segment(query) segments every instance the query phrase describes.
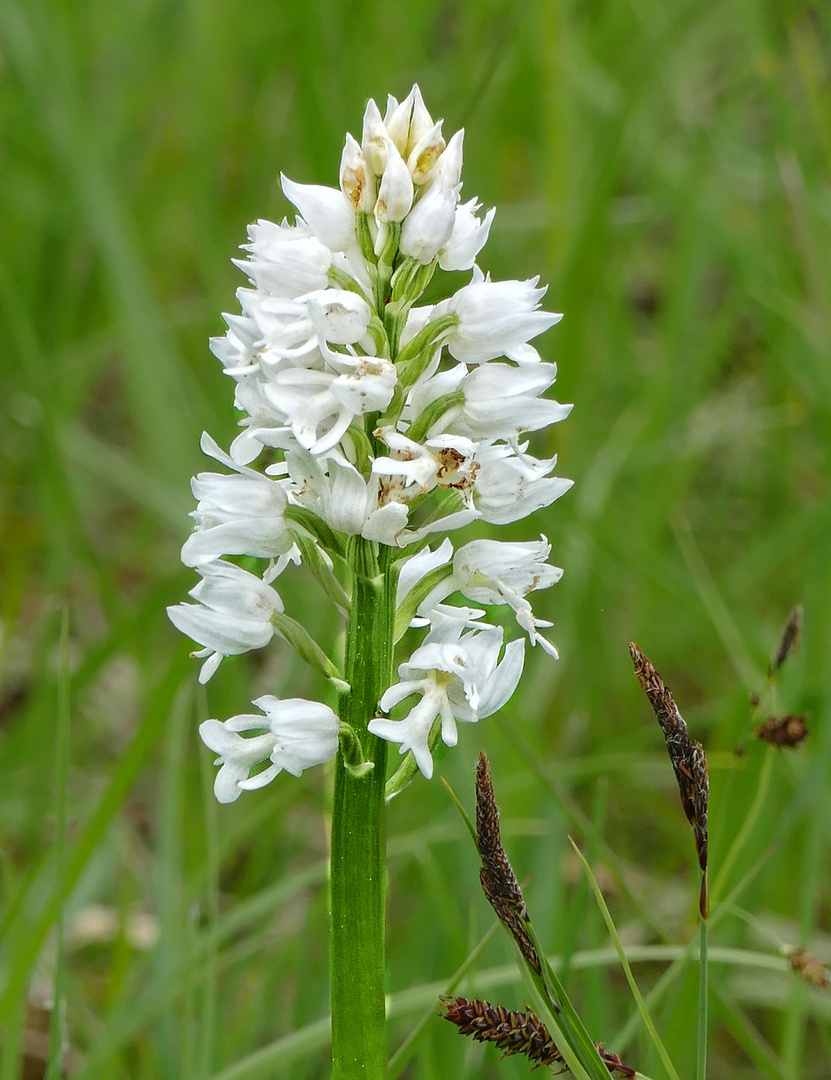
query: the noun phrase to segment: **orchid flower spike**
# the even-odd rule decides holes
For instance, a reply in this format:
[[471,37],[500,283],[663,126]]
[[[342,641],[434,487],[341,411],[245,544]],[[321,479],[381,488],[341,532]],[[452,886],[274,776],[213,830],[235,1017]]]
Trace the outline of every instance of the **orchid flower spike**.
[[[563,572],[549,562],[549,541],[510,542],[468,536],[455,549],[451,538],[459,529],[513,523],[553,504],[572,484],[555,474],[557,456],[535,457],[529,441],[567,416],[572,408],[550,396],[558,368],[543,359],[547,333],[563,316],[545,309],[546,289],[537,279],[495,281],[479,267],[495,214],[474,196],[462,196],[463,131],[447,134],[415,85],[402,100],[390,96],[383,111],[369,100],[357,138],[347,134],[333,186],[280,178],[290,215],[279,223],[260,219],[250,225],[236,265],[245,276],[236,313],[224,315],[228,331],[210,344],[231,384],[241,430],[227,451],[205,434],[201,448],[216,464],[193,479],[193,529],[182,547],[182,561],[201,577],[186,602],[168,608],[172,623],[197,644],[206,682],[224,659],[269,647],[292,647],[344,696],[350,681],[302,624],[304,611],[286,612],[276,584],[289,567],[304,562],[339,618],[354,616],[355,584],[369,562],[399,580],[384,591],[399,641],[409,626],[409,653],[387,664],[375,716],[367,709],[369,733],[396,744],[429,777],[437,748],[456,744],[459,724],[476,722],[504,706],[522,675],[526,639],[554,658],[550,621],[533,614],[530,594],[554,586]],[[217,756],[216,797],[225,803],[285,772],[296,776],[341,751],[359,771],[368,730],[349,732],[325,703],[265,696],[254,703],[262,712],[203,722],[201,737]],[[486,621],[499,606],[510,610],[507,630]]]

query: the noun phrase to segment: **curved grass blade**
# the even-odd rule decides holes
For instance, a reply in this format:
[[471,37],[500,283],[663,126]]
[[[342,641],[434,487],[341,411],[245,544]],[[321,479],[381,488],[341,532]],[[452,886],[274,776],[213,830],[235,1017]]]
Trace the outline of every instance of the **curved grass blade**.
[[679,1080],[678,1075],[651,1017],[636,982],[618,935],[612,918],[591,868],[573,839],[569,838],[573,848],[583,867],[621,962],[626,978],[643,1020],[667,1073],[671,1080]]

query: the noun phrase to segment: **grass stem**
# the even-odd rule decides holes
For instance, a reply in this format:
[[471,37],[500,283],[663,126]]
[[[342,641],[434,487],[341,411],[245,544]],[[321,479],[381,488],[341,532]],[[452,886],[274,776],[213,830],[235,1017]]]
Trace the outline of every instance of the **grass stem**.
[[700,923],[699,976],[699,997],[696,1072],[696,1080],[706,1080],[707,1047],[708,1035],[708,920],[702,917]]

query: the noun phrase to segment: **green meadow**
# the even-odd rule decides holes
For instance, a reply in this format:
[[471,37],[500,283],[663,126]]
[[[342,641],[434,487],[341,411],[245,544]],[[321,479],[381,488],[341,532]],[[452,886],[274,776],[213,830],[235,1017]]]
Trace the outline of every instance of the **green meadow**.
[[[283,0],[5,0],[0,6],[0,632],[0,1080],[244,1080],[328,1077],[327,840],[328,767],[287,776],[227,807],[214,802],[212,756],[196,735],[200,720],[245,712],[256,695],[325,697],[326,685],[284,642],[224,662],[207,688],[164,611],[197,582],[178,557],[191,525],[190,476],[211,466],[198,450],[203,429],[226,447],[236,432],[232,384],[206,346],[246,278],[231,264],[249,221],[292,213],[276,178],[335,185],[345,131],[358,135],[367,98],[403,97],[417,81],[432,114],[465,131],[464,194],[498,210],[480,265],[496,279],[540,276],[563,322],[534,342],[560,372],[552,393],[575,410],[533,446],[576,484],[561,500],[501,536],[549,539],[563,581],[534,599],[562,658],[530,649],[520,689],[502,713],[461,729],[459,744],[391,803],[389,826],[390,1077],[424,1080],[528,1077],[531,1064],[464,1038],[435,1014],[440,992],[456,991],[522,1010],[527,997],[510,944],[479,889],[477,851],[440,775],[471,814],[477,753],[488,751],[506,847],[539,935],[592,1036],[653,1080],[668,1076],[641,1019],[571,836],[592,866],[655,1024],[681,1080],[695,1075],[699,867],[660,729],[634,676],[626,644],[635,640],[667,682],[710,767],[710,1080],[826,1080],[831,1073],[831,989],[808,985],[789,969],[783,946],[801,946],[831,964],[831,6],[799,0],[520,0],[287,3]],[[285,606],[333,656],[341,644],[315,581],[298,569],[279,579]],[[762,720],[803,714],[811,734],[796,750],[767,747],[753,733]],[[802,644],[773,680],[767,669],[792,606],[804,605]]]

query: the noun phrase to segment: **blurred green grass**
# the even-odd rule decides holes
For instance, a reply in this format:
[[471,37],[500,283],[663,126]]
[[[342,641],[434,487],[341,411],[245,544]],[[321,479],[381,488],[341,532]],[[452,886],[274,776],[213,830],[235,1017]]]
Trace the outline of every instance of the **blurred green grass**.
[[[323,1077],[326,1072],[325,777],[322,769],[219,809],[209,796],[213,767],[195,732],[200,718],[238,713],[257,692],[318,695],[322,687],[285,649],[226,662],[205,693],[165,612],[193,583],[178,562],[203,427],[225,444],[235,431],[230,386],[206,348],[242,279],[229,262],[249,220],[289,212],[274,178],[334,184],[345,130],[359,131],[364,102],[420,84],[431,112],[466,131],[465,193],[499,209],[482,265],[496,277],[541,275],[565,321],[541,341],[545,357],[561,364],[557,395],[577,407],[550,440],[576,489],[528,525],[547,534],[566,576],[536,607],[554,621],[561,662],[533,654],[515,701],[503,714],[467,731],[440,768],[469,805],[476,752],[489,751],[510,852],[538,927],[555,952],[576,958],[568,981],[592,1031],[610,1045],[633,1008],[614,961],[584,967],[583,953],[609,944],[567,848],[566,832],[586,840],[618,923],[631,943],[686,943],[693,931],[696,886],[691,846],[658,733],[631,672],[625,642],[636,639],[666,678],[712,762],[712,859],[716,872],[752,801],[765,754],[752,740],[739,760],[731,752],[750,729],[750,706],[791,604],[805,604],[805,645],[783,673],[777,707],[810,713],[811,741],[797,756],[776,755],[757,827],[727,886],[771,852],[740,901],[776,939],[810,945],[829,959],[831,540],[831,10],[796,0],[573,2],[264,3],[7,0],[0,7],[0,309],[4,326],[0,439],[0,603],[3,649],[0,695],[0,1080],[43,1074],[33,1006],[47,996],[58,958],[55,917],[63,912],[62,973],[69,1066],[83,1078]],[[394,1048],[490,925],[470,843],[440,784],[419,781],[391,807],[390,958]],[[809,1080],[831,1070],[830,1001],[779,972],[715,963],[711,1078]],[[461,1040],[437,1020],[427,1024],[406,1076],[527,1076],[527,1066]],[[692,1074],[696,983],[690,971],[658,1000],[655,1017],[681,1075]],[[61,612],[69,611],[70,718],[66,840],[58,827]],[[288,610],[331,643],[332,622],[300,574],[280,579]],[[711,945],[774,952],[770,939],[728,916]],[[498,935],[474,971],[495,971],[510,958]],[[623,1056],[660,1076],[640,1035]],[[512,1008],[523,1004],[517,980],[490,991]],[[666,964],[637,966],[646,990]],[[233,1065],[283,1037],[276,1055]]]

